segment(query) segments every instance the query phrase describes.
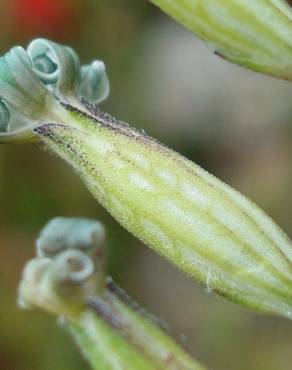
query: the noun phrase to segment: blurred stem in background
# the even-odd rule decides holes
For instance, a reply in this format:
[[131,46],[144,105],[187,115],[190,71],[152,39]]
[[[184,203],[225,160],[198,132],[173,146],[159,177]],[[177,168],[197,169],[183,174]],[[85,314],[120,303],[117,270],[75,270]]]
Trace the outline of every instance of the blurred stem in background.
[[216,54],[232,62],[257,71],[275,76],[283,79],[292,80],[292,12],[288,3],[282,0],[164,0],[150,0],[155,4],[209,44]]
[[104,270],[105,260],[105,233],[102,225],[94,220],[56,218],[47,224],[43,230],[37,242],[37,257],[27,263],[19,289],[19,303],[21,307],[29,309],[36,308],[44,310],[58,316],[63,324],[69,331],[94,369],[98,370],[114,370],[118,369],[133,370],[161,370],[165,369],[176,370],[202,370],[204,369],[189,356],[154,319],[135,304],[131,300],[110,278],[106,278]]

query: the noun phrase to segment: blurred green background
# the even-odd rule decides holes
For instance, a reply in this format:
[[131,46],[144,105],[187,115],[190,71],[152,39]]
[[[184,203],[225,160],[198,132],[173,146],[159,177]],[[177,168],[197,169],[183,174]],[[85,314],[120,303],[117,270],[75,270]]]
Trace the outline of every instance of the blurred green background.
[[[85,63],[96,57],[105,61],[111,83],[111,95],[101,108],[117,117],[134,124],[185,155],[253,199],[279,223],[288,234],[292,235],[292,170],[291,166],[292,146],[292,84],[243,70],[216,57],[192,35],[163,14],[146,0],[10,0],[0,0],[0,49],[2,54],[15,44],[26,45],[32,38],[41,36],[72,45]],[[206,292],[205,288],[183,276],[165,261],[140,243],[119,226],[94,200],[79,179],[67,165],[35,145],[13,146],[0,146],[0,370],[84,370],[89,368],[79,354],[68,335],[55,323],[55,319],[39,312],[23,312],[16,307],[16,292],[23,264],[34,254],[34,241],[41,227],[53,216],[84,216],[102,220],[108,229],[109,270],[114,279],[135,299],[152,312],[169,323],[175,336],[181,337],[186,347],[200,360],[213,370],[292,370],[292,324],[284,319],[259,316]]]

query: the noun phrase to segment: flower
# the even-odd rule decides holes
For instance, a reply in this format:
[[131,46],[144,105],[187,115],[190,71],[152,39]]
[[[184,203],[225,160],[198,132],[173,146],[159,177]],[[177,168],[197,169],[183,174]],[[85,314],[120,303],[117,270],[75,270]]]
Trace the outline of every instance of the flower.
[[[98,102],[107,96],[109,90],[103,62],[96,62],[82,68],[74,51],[70,48],[40,39],[32,42],[26,51],[20,47],[14,48],[0,59],[0,96],[2,100],[6,132],[0,134],[0,141],[21,142],[31,140],[42,141],[47,148],[69,163],[81,177],[96,199],[115,217],[117,221],[134,235],[174,264],[186,274],[203,282],[210,288],[234,301],[263,313],[272,313],[292,318],[292,253],[291,242],[282,230],[261,210],[247,198],[184,157],[141,132],[99,110],[93,103]],[[15,128],[14,121],[8,123],[7,109],[13,118],[23,119],[23,126]]]
[[104,250],[105,230],[102,224],[97,221],[86,219],[58,217],[50,221],[41,232],[36,244],[37,256],[25,265],[21,282],[19,287],[18,298],[19,305],[24,309],[37,308],[42,309],[57,315],[78,315],[86,306],[88,302],[98,294],[104,291],[105,285],[104,263],[105,257]]

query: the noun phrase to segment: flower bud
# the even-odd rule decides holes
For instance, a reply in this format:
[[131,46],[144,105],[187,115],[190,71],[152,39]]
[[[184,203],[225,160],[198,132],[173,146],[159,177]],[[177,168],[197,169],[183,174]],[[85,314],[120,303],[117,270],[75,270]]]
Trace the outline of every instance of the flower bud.
[[91,255],[90,251],[96,247],[96,240],[91,240],[92,235],[103,234],[103,227],[99,222],[90,220],[63,218],[59,217],[48,223],[43,230],[37,244],[37,254],[43,253],[51,256],[37,257],[26,264],[19,290],[19,305],[25,309],[37,308],[58,316],[58,321],[69,330],[86,358],[91,364],[93,369],[105,368],[111,370],[119,368],[130,370],[142,369],[147,370],[153,369],[186,370],[203,370],[202,366],[198,363],[164,330],[153,319],[152,315],[147,314],[113,283],[111,279],[103,277],[106,282],[101,289],[97,289],[96,279],[100,272],[97,267],[99,256]]
[[292,12],[287,0],[189,0],[185,1],[177,0],[150,0],[155,4],[209,44],[215,53],[232,62],[257,71],[275,76],[283,79],[292,80]]

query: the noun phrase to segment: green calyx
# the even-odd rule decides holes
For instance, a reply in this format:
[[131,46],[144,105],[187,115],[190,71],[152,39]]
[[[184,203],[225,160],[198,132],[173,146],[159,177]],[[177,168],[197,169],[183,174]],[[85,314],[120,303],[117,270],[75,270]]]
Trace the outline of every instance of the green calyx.
[[253,70],[280,78],[292,81],[292,13],[291,8],[286,0],[150,0],[155,4],[211,46],[214,53],[232,62]]
[[94,104],[100,103],[109,95],[109,84],[103,62],[97,60],[86,66],[81,66],[78,55],[70,48],[45,39],[35,39],[28,45],[27,49],[20,47],[14,47],[0,59],[0,142],[24,142],[32,140],[37,140],[34,129],[46,122],[54,122],[62,124],[66,118],[66,113],[60,102],[68,103],[80,107],[82,98]]

